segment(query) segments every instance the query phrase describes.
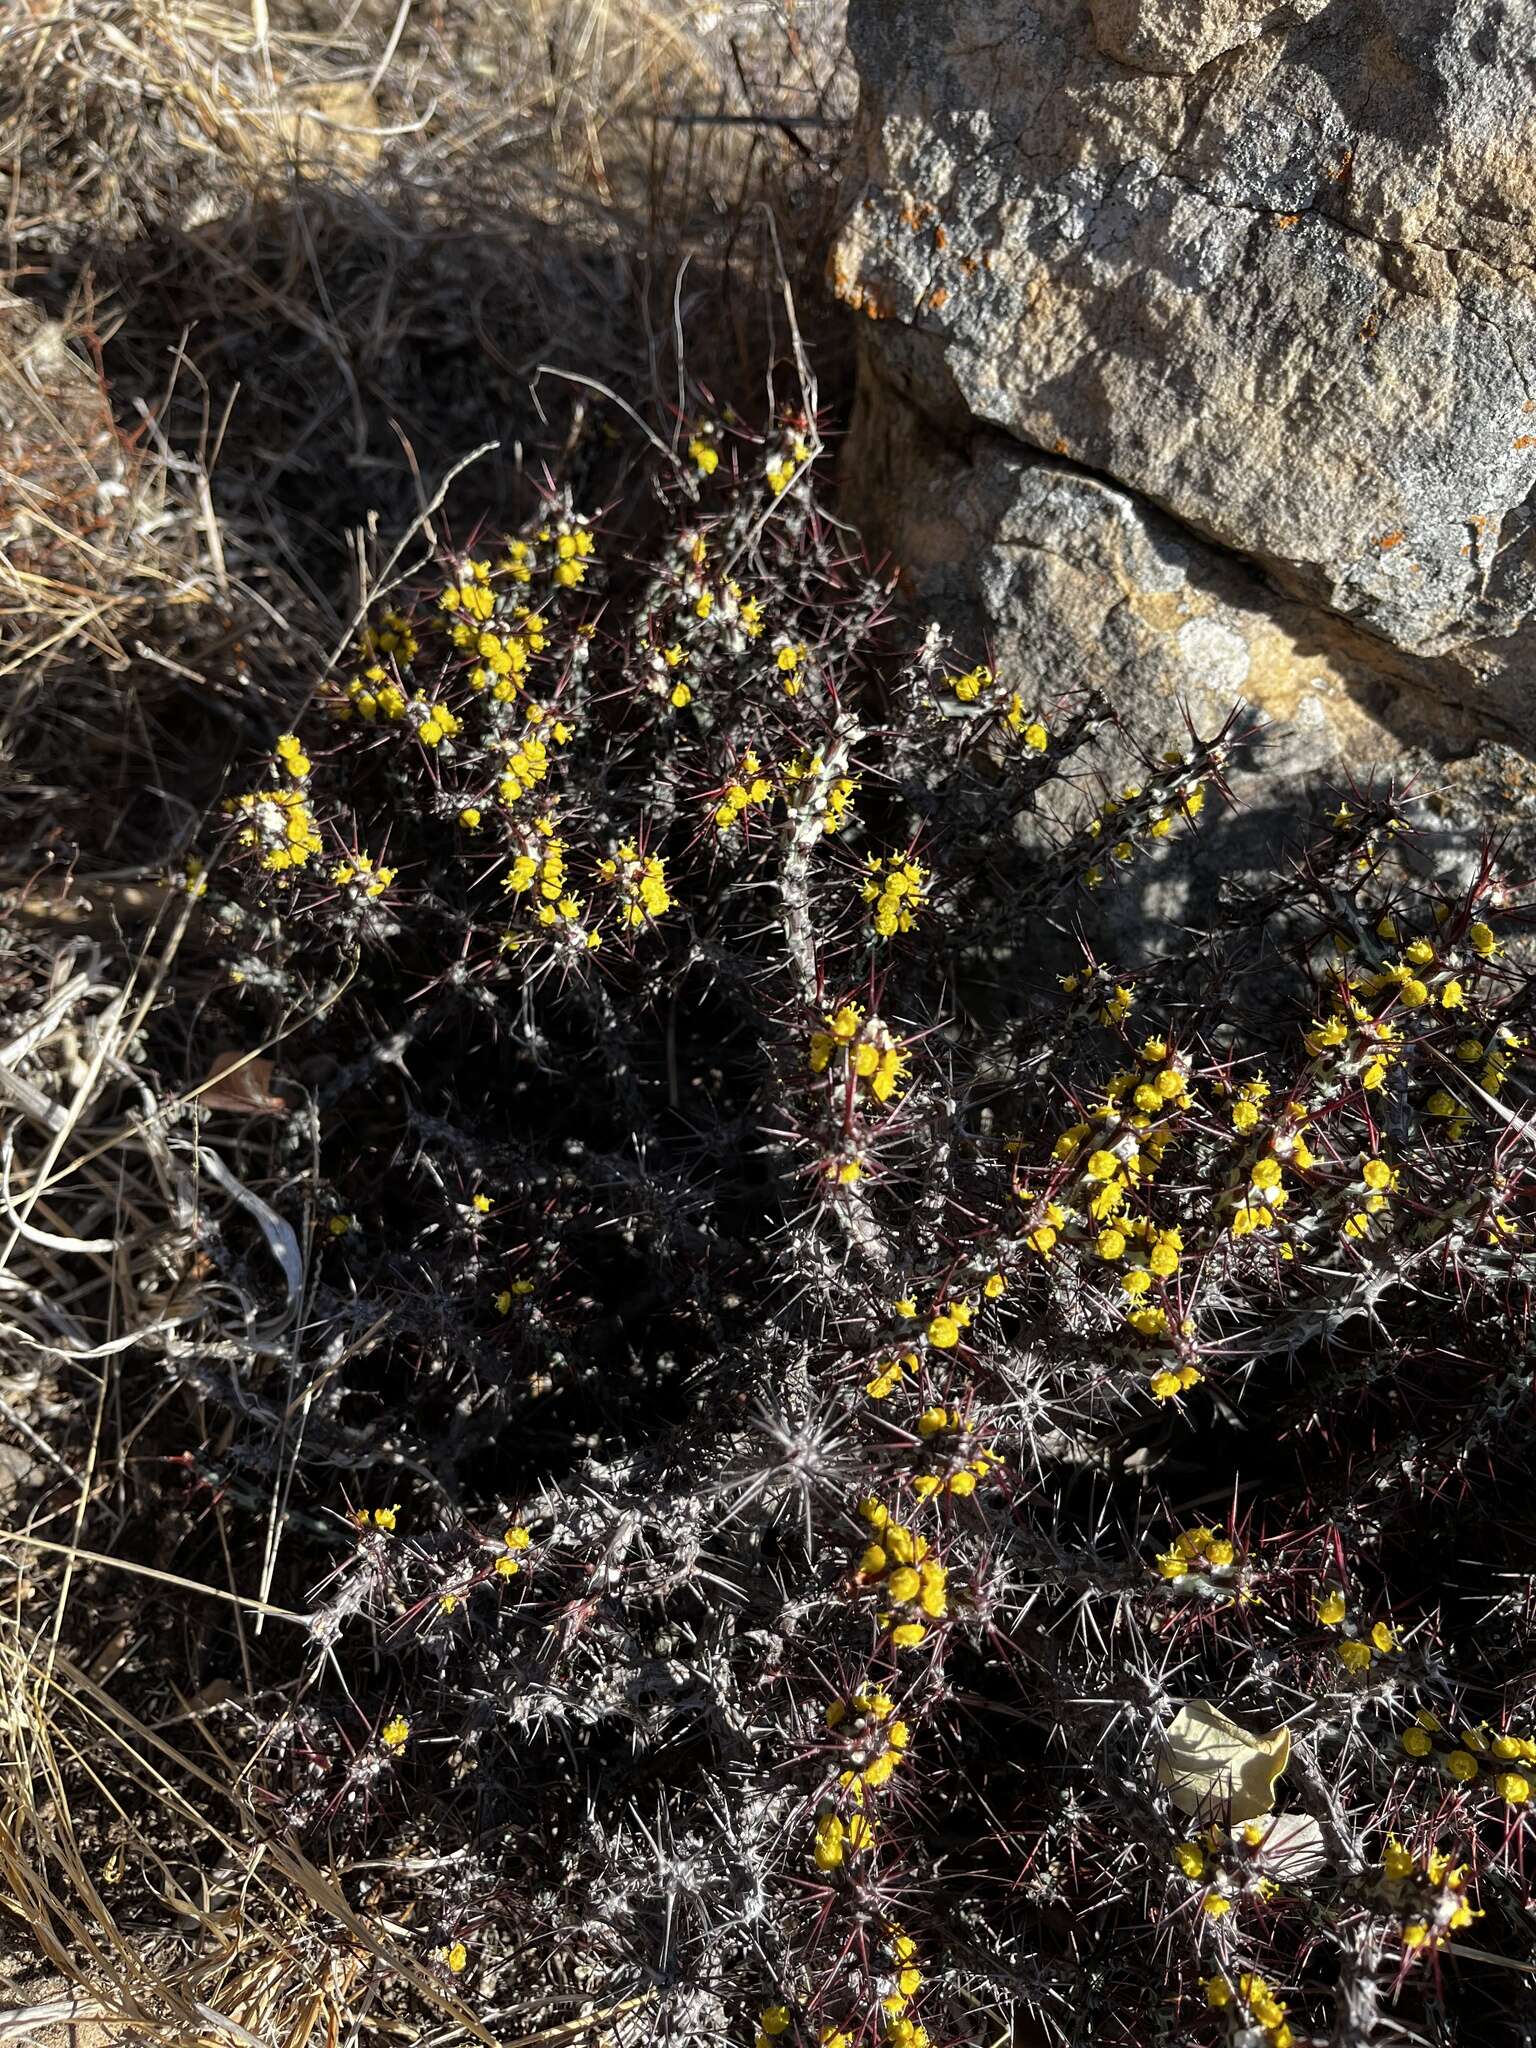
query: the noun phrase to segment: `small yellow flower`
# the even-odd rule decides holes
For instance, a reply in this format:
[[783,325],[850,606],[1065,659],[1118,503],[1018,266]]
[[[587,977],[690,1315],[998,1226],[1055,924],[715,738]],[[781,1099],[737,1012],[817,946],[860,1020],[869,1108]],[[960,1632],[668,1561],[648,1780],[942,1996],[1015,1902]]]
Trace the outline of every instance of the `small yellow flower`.
[[406,1718],[396,1715],[382,1729],[380,1739],[385,1749],[392,1755],[399,1755],[404,1749],[411,1733],[410,1723]]

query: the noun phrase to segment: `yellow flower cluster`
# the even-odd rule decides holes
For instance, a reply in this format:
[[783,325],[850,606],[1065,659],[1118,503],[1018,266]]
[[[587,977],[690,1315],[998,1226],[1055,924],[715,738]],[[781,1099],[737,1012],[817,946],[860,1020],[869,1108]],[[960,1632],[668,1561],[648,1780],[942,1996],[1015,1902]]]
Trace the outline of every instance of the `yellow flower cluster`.
[[1347,1214],[1342,1225],[1342,1233],[1347,1239],[1357,1240],[1367,1235],[1375,1218],[1386,1214],[1390,1208],[1390,1196],[1399,1186],[1399,1173],[1385,1160],[1373,1154],[1360,1158],[1359,1184],[1347,1192]]
[[967,706],[978,705],[984,710],[1001,712],[1002,723],[1009,732],[1018,736],[1029,750],[1043,753],[1050,743],[1047,728],[1038,716],[1028,711],[1019,692],[1004,690],[995,671],[984,663],[965,673],[946,677],[948,687],[958,703]]
[[1302,1038],[1310,1057],[1326,1062],[1335,1081],[1343,1083],[1354,1082],[1370,1092],[1383,1090],[1389,1072],[1401,1051],[1401,1033],[1388,1017],[1376,1015],[1348,991],[1326,1020],[1316,1020]]
[[456,737],[461,729],[460,721],[445,705],[430,700],[422,693],[417,693],[411,700],[407,714],[417,738],[423,746],[435,749],[446,739]]
[[[1167,1287],[1180,1270],[1185,1250],[1183,1232],[1133,1208],[1132,1202],[1142,1185],[1156,1173],[1176,1137],[1174,1118],[1193,1106],[1186,1061],[1158,1034],[1143,1041],[1135,1068],[1112,1075],[1102,1100],[1054,1140],[1053,1157],[1072,1172],[1059,1200],[1047,1201],[1038,1212],[1024,1242],[1046,1259],[1063,1238],[1117,1268],[1129,1328],[1141,1337],[1163,1341],[1174,1335],[1167,1306],[1147,1298],[1157,1286]],[[1104,986],[1111,990],[1099,1007],[1099,1021],[1110,1028],[1122,1020],[1134,998],[1101,970],[1096,976],[1068,975],[1062,986],[1092,1006]],[[1148,1388],[1157,1400],[1172,1399],[1199,1383],[1204,1375],[1192,1363],[1176,1358],[1150,1377]],[[1177,1334],[1187,1337],[1192,1326],[1185,1317]]]
[[894,1703],[881,1688],[870,1688],[830,1703],[825,1717],[828,1730],[836,1731],[843,1747],[844,1763],[839,1775],[839,1785],[860,1803],[864,1789],[884,1786],[904,1759],[910,1742],[909,1724],[895,1716]]
[[360,651],[364,657],[388,656],[403,667],[410,664],[420,650],[414,624],[407,615],[394,609],[384,611],[378,625],[364,628],[359,638]]
[[790,431],[785,434],[778,453],[769,455],[765,471],[767,482],[775,496],[781,496],[789,487],[801,467],[810,460],[811,449],[798,432]]
[[1432,1712],[1423,1709],[1399,1738],[1403,1753],[1417,1761],[1432,1760],[1455,1784],[1470,1785],[1488,1771],[1494,1791],[1510,1805],[1525,1806],[1532,1796],[1532,1775],[1518,1766],[1536,1765],[1536,1740],[1507,1731],[1494,1733],[1484,1724],[1462,1727],[1459,1736],[1452,1736]]
[[[1496,1027],[1488,1042],[1470,1037],[1457,1043],[1454,1054],[1460,1063],[1469,1067],[1481,1065],[1476,1082],[1484,1094],[1497,1097],[1502,1093],[1515,1057],[1527,1044],[1528,1040],[1506,1024]],[[1446,1122],[1449,1137],[1457,1140],[1464,1134],[1470,1120],[1470,1108],[1447,1090],[1439,1089],[1431,1093],[1424,1106],[1430,1117]]]
[[916,1427],[930,1462],[943,1457],[942,1467],[918,1472],[910,1481],[916,1498],[926,1501],[942,1493],[962,1499],[973,1494],[979,1481],[1001,1466],[1002,1459],[979,1443],[972,1421],[959,1409],[933,1405],[919,1416]]
[[[1385,963],[1375,974],[1351,982],[1370,997],[1393,993],[1403,1010],[1416,1010],[1428,1006],[1456,1010],[1465,1006],[1465,990],[1460,977],[1438,958],[1435,944],[1428,937],[1418,936],[1408,940],[1399,958]],[[1383,916],[1376,928],[1378,937],[1396,942],[1401,935],[1391,914]]]
[[509,703],[518,693],[528,669],[530,653],[528,639],[516,632],[499,633],[488,628],[481,628],[466,644],[472,647],[477,659],[468,676],[470,687],[477,692],[490,691],[494,702]]
[[491,566],[489,561],[465,561],[461,571],[462,582],[445,586],[438,595],[438,606],[444,613],[465,614],[477,624],[490,620],[496,608],[496,594],[490,589]]
[[736,774],[726,786],[715,808],[714,823],[723,836],[753,808],[763,806],[771,802],[774,792],[772,781],[762,774],[760,757],[754,749],[748,748],[743,755]]
[[889,1607],[877,1614],[877,1622],[897,1649],[913,1648],[925,1639],[928,1623],[948,1616],[947,1569],[929,1556],[928,1540],[892,1519],[889,1509],[875,1497],[869,1497],[859,1502],[859,1514],[873,1533],[860,1557],[857,1570],[862,1583],[876,1589]]
[[1289,1202],[1289,1192],[1284,1183],[1284,1171],[1281,1161],[1271,1153],[1253,1160],[1244,1184],[1239,1184],[1230,1224],[1231,1236],[1240,1238],[1273,1225],[1279,1211]]
[[1394,1837],[1389,1837],[1383,1852],[1379,1888],[1401,1921],[1401,1939],[1409,1951],[1438,1946],[1447,1935],[1470,1926],[1480,1916],[1466,1897],[1467,1865],[1454,1865],[1447,1854],[1434,1849],[1421,1859]]
[[803,665],[807,657],[808,649],[804,643],[785,640],[775,647],[775,669],[780,678],[785,694],[792,697],[800,694],[804,683]]
[[521,1555],[530,1548],[532,1540],[531,1533],[525,1525],[518,1524],[507,1527],[504,1533],[502,1550],[495,1559],[493,1569],[497,1575],[506,1578],[517,1576],[521,1570]]
[[875,1838],[875,1826],[863,1812],[855,1811],[845,1819],[835,1811],[827,1810],[817,1815],[812,1846],[813,1859],[818,1870],[826,1872],[841,1868],[849,1857],[865,1852],[871,1847]]
[[386,864],[375,868],[370,856],[364,853],[359,853],[338,863],[331,871],[331,881],[339,887],[352,889],[356,893],[370,899],[379,897],[393,884],[396,870]]
[[633,929],[640,929],[655,921],[674,906],[667,885],[663,856],[641,854],[635,843],[626,841],[617,847],[613,856],[598,862],[599,873],[617,888],[620,900],[618,916],[621,924]]
[[960,1300],[945,1302],[935,1312],[927,1324],[925,1333],[928,1343],[938,1350],[945,1351],[955,1348],[964,1332],[972,1322],[974,1312],[968,1303]]
[[887,864],[881,856],[870,856],[866,863],[869,878],[862,888],[862,899],[873,906],[872,919],[875,934],[883,938],[911,932],[927,898],[928,870],[911,857],[893,858]]
[[334,714],[339,722],[346,722],[355,712],[366,723],[372,724],[382,718],[386,723],[397,723],[406,719],[408,702],[405,692],[391,680],[382,665],[376,663],[369,666],[362,676],[352,678],[346,685],[345,700],[334,707]]
[[[567,868],[567,847],[550,816],[540,816],[523,833],[510,867],[502,879],[502,889],[515,898],[530,898],[535,923],[547,930],[563,924],[573,927],[584,948],[595,951],[601,936],[582,923],[583,900],[570,889]],[[503,941],[503,951],[516,950],[516,945]]]
[[575,588],[584,581],[588,564],[595,548],[590,532],[580,523],[564,522],[554,534],[554,563],[551,580],[558,588]]
[[1240,1084],[1231,1112],[1231,1119],[1234,1130],[1241,1134],[1251,1133],[1259,1123],[1263,1104],[1270,1095],[1270,1085],[1261,1071]]
[[1233,1542],[1209,1527],[1201,1525],[1181,1530],[1168,1551],[1158,1554],[1156,1562],[1162,1579],[1175,1583],[1184,1578],[1213,1575],[1228,1576],[1235,1567],[1237,1555]]
[[845,1082],[851,1077],[855,1090],[862,1086],[877,1103],[886,1104],[893,1098],[907,1070],[908,1058],[903,1041],[895,1037],[877,1014],[865,1018],[858,1005],[844,1004],[824,1018],[825,1028],[811,1033],[808,1059],[810,1072]]
[[1200,1909],[1209,1919],[1225,1919],[1245,1897],[1267,1904],[1282,1888],[1276,1870],[1283,1872],[1296,1861],[1296,1850],[1287,1844],[1272,1858],[1269,1852],[1277,1825],[1272,1815],[1247,1821],[1231,1833],[1216,1823],[1206,1826],[1197,1837],[1178,1842],[1172,1850],[1171,1862],[1184,1878],[1203,1887]]
[[1203,1987],[1208,2007],[1225,2012],[1239,2025],[1239,2038],[1248,2026],[1261,2030],[1265,2048],[1293,2048],[1295,2037],[1286,2017],[1288,2006],[1276,1997],[1266,1980],[1256,1973],[1244,1971],[1234,1980],[1220,1974],[1204,1981]]
[[[1163,764],[1174,769],[1173,777],[1156,780],[1149,788],[1138,784],[1124,786],[1118,798],[1107,798],[1084,829],[1084,839],[1091,845],[1107,845],[1107,858],[1114,868],[1127,867],[1137,858],[1139,833],[1157,842],[1168,837],[1176,821],[1192,822],[1203,810],[1206,790],[1198,777],[1190,773],[1194,763],[1176,751],[1164,755]],[[1102,886],[1107,870],[1098,860],[1086,868],[1081,879],[1090,890]]]
[[1346,1595],[1340,1588],[1326,1588],[1317,1599],[1316,1618],[1322,1626],[1344,1632],[1334,1648],[1338,1661],[1351,1676],[1359,1676],[1369,1670],[1375,1658],[1397,1654],[1399,1646],[1394,1632],[1385,1620],[1365,1623],[1353,1617]]
[[916,1942],[896,1922],[890,1922],[886,1928],[890,1983],[881,2000],[884,2039],[894,2048],[930,2048],[927,2029],[910,2017],[910,2002],[918,1993],[924,1980],[917,1959]]
[[788,2009],[781,2004],[763,2008],[759,2013],[757,2031],[754,2038],[754,2048],[768,2048],[790,2029],[791,2019]]
[[907,1352],[898,1359],[877,1364],[873,1377],[865,1384],[865,1393],[875,1400],[885,1400],[917,1370],[918,1360],[915,1353]]
[[787,793],[798,808],[810,800],[819,801],[821,808],[821,830],[824,835],[833,836],[848,823],[852,815],[852,801],[860,786],[857,777],[839,776],[825,782],[826,762],[821,752],[803,754],[786,765],[782,771]]
[[263,849],[262,867],[278,875],[303,866],[323,849],[316,823],[307,803],[305,785],[311,767],[294,736],[285,734],[278,740],[274,766],[293,777],[295,786],[248,792],[224,801],[224,813],[247,820],[237,836],[241,847]]
[[975,703],[992,690],[997,682],[995,672],[985,665],[979,665],[971,671],[948,678],[949,686],[956,699],[963,704]]

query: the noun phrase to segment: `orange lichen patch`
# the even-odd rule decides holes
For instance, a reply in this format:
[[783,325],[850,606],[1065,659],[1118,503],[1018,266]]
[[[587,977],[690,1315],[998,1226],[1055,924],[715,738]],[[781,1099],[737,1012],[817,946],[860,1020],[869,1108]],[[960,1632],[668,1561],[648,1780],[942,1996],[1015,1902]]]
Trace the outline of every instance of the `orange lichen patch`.
[[1310,640],[1301,644],[1278,622],[1265,619],[1250,622],[1247,634],[1250,665],[1243,696],[1278,722],[1295,720],[1304,704],[1319,705],[1341,754],[1354,761],[1369,762],[1391,758],[1396,744],[1391,732],[1368,713],[1356,697],[1371,681],[1367,671],[1342,649],[1320,652]]
[[935,226],[933,239],[935,248],[942,251],[948,246],[948,236],[943,224]]
[[979,266],[976,258],[969,256],[960,258],[961,268],[968,274],[972,274]]
[[1334,181],[1340,181],[1350,176],[1352,172],[1354,153],[1352,148],[1346,148],[1343,153],[1338,163],[1328,174]]
[[941,286],[934,289],[929,296],[928,305],[933,309],[941,308],[947,301],[949,294],[947,288]]
[[1158,633],[1173,633],[1191,617],[1201,615],[1200,609],[1186,601],[1190,595],[1188,590],[1152,591],[1131,587],[1125,590],[1126,603],[1136,617]]
[[931,202],[914,203],[908,200],[900,215],[901,222],[914,232],[919,231],[932,219],[935,210]]
[[1405,537],[1405,531],[1401,529],[1396,529],[1377,537],[1376,546],[1383,551],[1392,549],[1401,544]]
[[1314,615],[1305,618],[1296,632],[1282,619],[1251,611],[1238,612],[1217,607],[1190,585],[1166,591],[1147,591],[1126,581],[1122,585],[1126,607],[1150,632],[1171,637],[1190,621],[1210,617],[1229,627],[1246,645],[1248,667],[1242,682],[1243,699],[1279,723],[1321,715],[1341,755],[1366,763],[1389,759],[1396,743],[1390,732],[1363,708],[1362,700],[1380,680],[1351,646],[1347,627],[1319,636]]
[[859,281],[839,265],[831,266],[830,281],[834,294],[854,312],[861,312],[870,319],[890,318],[890,307],[884,303],[873,288]]
[[1358,332],[1358,338],[1362,341],[1368,341],[1374,338],[1379,329],[1381,320],[1380,312],[1373,309],[1365,318]]
[[1523,435],[1515,437],[1512,447],[1516,450],[1524,450],[1536,445],[1536,435]]
[[1274,222],[1276,229],[1287,230],[1297,225],[1301,217],[1298,213],[1276,215]]
[[1063,455],[1068,454],[1068,443],[1063,439],[1058,437],[1052,444],[1052,452]]

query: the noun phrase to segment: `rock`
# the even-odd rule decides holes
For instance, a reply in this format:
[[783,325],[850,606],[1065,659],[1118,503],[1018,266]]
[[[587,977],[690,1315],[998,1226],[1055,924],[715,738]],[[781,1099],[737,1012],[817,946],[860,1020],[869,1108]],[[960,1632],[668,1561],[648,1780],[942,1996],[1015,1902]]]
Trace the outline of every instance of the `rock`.
[[874,321],[869,350],[885,378],[941,427],[991,426],[1124,485],[1209,541],[1250,558],[1279,586],[1413,656],[1445,656],[1454,686],[1507,731],[1528,732],[1536,593],[1536,295],[1527,227],[1536,190],[1536,110],[1527,79],[1529,6],[1491,13],[1464,0],[1331,0],[1033,0],[852,0],[849,34],[862,79],[860,170],[831,263],[835,289]]
[[1106,479],[982,428],[962,436],[929,428],[873,372],[863,380],[852,434],[867,537],[894,559],[905,591],[965,643],[984,633],[998,666],[1054,693],[1098,685],[1129,724],[1167,728],[1173,704],[1186,703],[1198,725],[1217,726],[1238,697],[1298,729],[1289,760],[1296,771],[1393,762],[1406,741],[1433,742],[1440,722],[1455,717],[1435,687],[1436,670],[1384,647],[1347,622],[1273,590],[1258,573]]
[[1253,6],[1250,0],[1141,0],[1090,0],[1095,40],[1102,53],[1141,70],[1162,73],[1193,73],[1229,50],[1319,13],[1327,0],[1296,0],[1269,8]]
[[[1092,684],[1103,692],[1137,742],[1152,748],[1183,738],[1185,714],[1203,737],[1214,734],[1239,698],[1273,722],[1267,738],[1230,779],[1239,810],[1205,817],[1193,856],[1136,877],[1135,898],[1115,915],[1115,942],[1123,955],[1139,925],[1179,923],[1231,880],[1264,881],[1302,836],[1323,793],[1388,773],[1431,792],[1419,834],[1423,865],[1442,869],[1467,853],[1494,818],[1531,843],[1536,784],[1507,750],[1472,758],[1464,734],[1477,715],[1475,686],[1448,665],[1395,651],[1350,622],[1274,589],[1259,572],[1108,480],[980,426],[962,434],[929,424],[867,363],[849,444],[867,541],[889,557],[916,608],[957,637],[962,662],[982,653],[1050,719],[1054,700]],[[1130,738],[1104,761],[1111,777],[1133,774],[1139,757]]]

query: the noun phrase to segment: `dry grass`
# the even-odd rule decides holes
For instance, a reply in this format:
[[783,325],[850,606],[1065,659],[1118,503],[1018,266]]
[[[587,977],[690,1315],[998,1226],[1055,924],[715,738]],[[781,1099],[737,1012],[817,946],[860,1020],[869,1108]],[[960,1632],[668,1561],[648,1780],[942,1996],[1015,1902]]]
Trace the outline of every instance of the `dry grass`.
[[618,411],[589,387],[533,376],[544,363],[577,370],[665,420],[684,382],[752,404],[768,364],[756,293],[778,288],[778,246],[814,278],[848,98],[835,6],[527,0],[260,0],[240,9],[173,0],[18,0],[0,26],[0,886],[0,1128],[6,1152],[0,1307],[0,1951],[13,1950],[0,2041],[298,2047],[365,2040],[567,2040],[601,2027],[601,2001],[549,2023],[506,1990],[494,2014],[465,2013],[367,1910],[368,1874],[319,1868],[274,1834],[240,1781],[229,1699],[182,1682],[211,1609],[233,1616],[247,1670],[262,1629],[292,1629],[277,1593],[216,1573],[192,1588],[154,1554],[157,1425],[175,1403],[183,1439],[216,1424],[154,1360],[181,1346],[215,1362],[244,1305],[205,1291],[208,1188],[186,1098],[162,1100],[140,1064],[139,1031],[150,1014],[198,1002],[198,908],[162,888],[236,753],[308,692],[392,542],[471,447],[496,441],[441,514],[452,526],[517,515],[546,459],[609,499],[624,488],[627,454]]

